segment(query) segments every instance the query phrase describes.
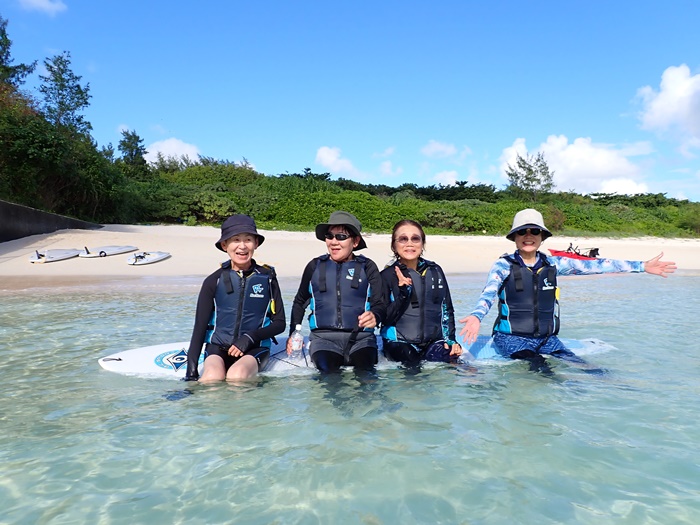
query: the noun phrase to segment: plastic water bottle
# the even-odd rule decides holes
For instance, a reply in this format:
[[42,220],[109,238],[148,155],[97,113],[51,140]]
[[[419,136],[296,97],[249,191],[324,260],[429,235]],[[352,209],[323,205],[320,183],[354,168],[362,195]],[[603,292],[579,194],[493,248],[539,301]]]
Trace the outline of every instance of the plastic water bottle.
[[301,330],[302,326],[298,323],[290,337],[291,341],[292,357],[298,357],[302,350],[304,342],[304,338]]

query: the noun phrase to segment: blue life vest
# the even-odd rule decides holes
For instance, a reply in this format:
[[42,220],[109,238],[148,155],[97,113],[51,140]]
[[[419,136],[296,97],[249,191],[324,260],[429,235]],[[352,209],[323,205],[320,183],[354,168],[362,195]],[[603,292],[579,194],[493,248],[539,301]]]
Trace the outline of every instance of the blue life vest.
[[[381,335],[386,339],[392,341],[400,341],[418,344],[427,343],[447,338],[447,334],[443,330],[443,316],[445,307],[447,291],[446,280],[444,273],[438,265],[431,261],[423,260],[418,271],[400,266],[412,281],[410,303],[394,326],[382,326]],[[396,281],[395,268],[398,262],[382,271],[384,277]],[[389,298],[392,303],[396,300],[392,291]]]
[[549,263],[544,255],[539,253],[540,260],[533,269],[523,265],[512,255],[507,254],[501,257],[508,261],[511,269],[510,274],[504,281],[499,290],[499,315],[494,325],[493,331],[509,334],[532,337],[542,337],[558,334],[560,325],[557,280],[557,269]]
[[309,324],[310,330],[319,329],[350,331],[357,328],[359,315],[370,309],[370,301],[371,289],[366,270],[366,257],[357,254],[352,260],[341,263],[334,262],[328,254],[317,258],[317,262],[309,284],[309,290],[311,294]]
[[[215,310],[211,324],[211,329],[206,341],[216,345],[229,346],[240,335],[262,327],[267,326],[271,323],[269,316],[272,306],[272,297],[271,284],[275,269],[261,266],[254,265],[252,273],[242,275],[231,269],[231,261],[226,261],[222,266],[222,272],[218,280],[215,295]],[[261,341],[260,346],[265,347],[271,346],[271,339]]]

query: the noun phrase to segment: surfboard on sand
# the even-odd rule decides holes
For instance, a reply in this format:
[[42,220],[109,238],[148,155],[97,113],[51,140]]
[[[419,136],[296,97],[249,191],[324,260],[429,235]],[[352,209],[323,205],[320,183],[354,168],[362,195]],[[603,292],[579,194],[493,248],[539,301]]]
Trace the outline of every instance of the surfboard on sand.
[[142,251],[134,254],[127,258],[127,264],[136,266],[150,264],[158,262],[168,258],[172,255],[168,252],[157,251],[149,252]]
[[139,248],[135,246],[127,245],[120,246],[110,245],[111,246],[86,247],[79,253],[79,257],[84,258],[95,258],[116,255],[135,251]]
[[49,249],[47,250],[36,250],[34,254],[29,257],[29,262],[41,264],[63,260],[79,256],[80,250],[76,249]]
[[[105,370],[127,375],[162,378],[181,379],[185,376],[187,365],[187,353],[189,341],[148,346],[119,352],[98,359],[99,365]],[[287,336],[278,336],[278,343],[271,346],[271,358],[262,373],[268,375],[288,375],[315,372],[315,368],[308,355],[308,338],[305,342],[304,351],[306,355],[293,358],[288,357],[285,351]],[[490,336],[479,336],[476,342],[465,349],[478,362],[499,362],[508,363],[513,361],[500,358],[494,348]],[[613,350],[613,346],[596,339],[584,339],[580,340],[560,338],[565,345],[575,353],[581,356]],[[378,368],[397,368],[399,364],[385,360],[380,350]],[[205,352],[201,352],[199,364],[200,376]],[[472,362],[467,357],[465,352],[462,362]],[[381,338],[378,338],[381,349]]]

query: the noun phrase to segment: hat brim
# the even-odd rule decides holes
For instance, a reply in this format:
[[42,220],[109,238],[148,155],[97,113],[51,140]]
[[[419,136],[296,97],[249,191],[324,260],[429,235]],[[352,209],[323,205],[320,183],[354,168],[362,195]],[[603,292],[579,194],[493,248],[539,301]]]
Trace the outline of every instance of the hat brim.
[[234,236],[243,233],[247,233],[256,236],[258,240],[257,248],[262,245],[265,239],[265,237],[257,233],[249,232],[240,232],[226,237],[222,236],[215,244],[218,249],[224,252],[226,252],[221,245],[222,242]]
[[546,228],[542,226],[537,224],[530,223],[528,224],[524,224],[512,229],[506,236],[507,240],[514,241],[516,232],[522,229],[533,228],[537,228],[541,230],[542,239],[543,241],[552,236],[552,233]]
[[336,226],[340,226],[344,227],[355,237],[359,237],[360,241],[359,240],[358,246],[353,248],[353,252],[367,248],[367,246],[361,234],[356,228],[351,225],[347,224],[334,224],[324,223],[316,226],[315,231],[316,237],[318,240],[325,241],[325,236],[331,227]]

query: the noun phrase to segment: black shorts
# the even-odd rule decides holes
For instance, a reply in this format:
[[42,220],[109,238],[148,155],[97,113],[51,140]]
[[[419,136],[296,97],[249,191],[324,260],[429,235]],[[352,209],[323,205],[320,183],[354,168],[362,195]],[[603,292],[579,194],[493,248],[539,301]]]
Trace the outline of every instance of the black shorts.
[[353,332],[326,330],[312,330],[309,339],[309,350],[311,357],[317,351],[327,351],[335,353],[345,357],[348,357],[357,351],[367,348],[377,349],[377,344],[376,337],[373,332],[365,331],[358,332],[354,342],[350,348],[347,348]]
[[[228,372],[229,368],[243,356],[235,357],[228,354],[228,347],[207,343],[205,347],[205,358],[211,355],[216,355],[222,358],[224,362],[225,368]],[[268,362],[270,355],[270,349],[265,347],[257,347],[248,350],[244,355],[250,355],[254,357],[258,364],[258,372],[262,371]]]

